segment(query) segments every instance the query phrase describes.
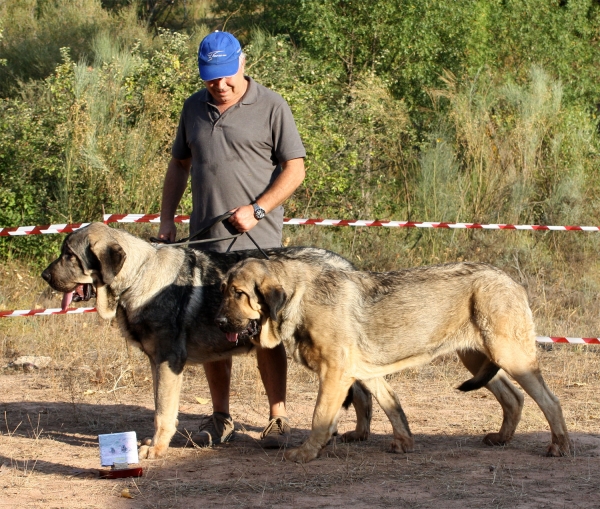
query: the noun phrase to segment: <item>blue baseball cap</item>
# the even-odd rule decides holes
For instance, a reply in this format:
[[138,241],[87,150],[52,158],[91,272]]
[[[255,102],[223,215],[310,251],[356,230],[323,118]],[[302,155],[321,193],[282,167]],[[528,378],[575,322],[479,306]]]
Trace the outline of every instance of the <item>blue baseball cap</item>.
[[215,31],[204,38],[200,44],[198,55],[198,63],[201,80],[207,81],[235,75],[239,70],[241,50],[241,46],[239,42],[232,34],[227,32]]

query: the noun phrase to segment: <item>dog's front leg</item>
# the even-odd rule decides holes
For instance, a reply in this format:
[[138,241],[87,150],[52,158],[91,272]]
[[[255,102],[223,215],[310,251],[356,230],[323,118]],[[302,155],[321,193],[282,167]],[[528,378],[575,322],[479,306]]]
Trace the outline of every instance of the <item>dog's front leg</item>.
[[170,442],[176,431],[178,407],[183,376],[182,371],[175,372],[167,361],[157,364],[151,359],[155,400],[155,433],[150,445],[142,445],[139,450],[139,455],[141,459],[152,459],[159,458],[165,455]]
[[317,401],[313,416],[312,429],[308,440],[298,448],[289,450],[284,454],[287,460],[303,463],[313,460],[317,457],[321,449],[325,446],[335,430],[338,413],[348,391],[354,380],[343,376],[343,371],[337,369],[333,370],[329,369],[322,373]]

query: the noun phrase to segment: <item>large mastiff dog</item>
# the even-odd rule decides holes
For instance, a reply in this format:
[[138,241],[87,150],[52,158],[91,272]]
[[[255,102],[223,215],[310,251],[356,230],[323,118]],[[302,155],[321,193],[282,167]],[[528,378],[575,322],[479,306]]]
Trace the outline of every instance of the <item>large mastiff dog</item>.
[[473,377],[458,389],[473,390],[485,385],[499,401],[503,411],[503,421],[499,432],[489,434],[483,439],[489,445],[504,444],[511,440],[521,416],[524,398],[505,373],[511,375],[538,404],[549,422],[552,438],[546,453],[551,457],[570,454],[570,441],[559,401],[546,386],[538,365],[532,315],[524,289],[503,272],[489,265],[473,263],[458,263],[385,273],[350,271],[315,265],[296,259],[240,261],[229,273],[223,286],[223,302],[216,319],[222,330],[229,333],[258,330],[256,341],[268,349],[283,341],[299,361],[318,374],[320,383],[310,437],[301,447],[286,451],[286,458],[305,463],[316,457],[335,429],[337,412],[350,386],[359,380],[375,397],[391,420],[394,437],[391,450],[411,450],[413,439],[405,419],[400,418],[395,398],[383,376],[406,368],[423,364],[442,354],[456,352]]
[[[214,320],[221,301],[220,289],[224,274],[237,262],[246,257],[262,255],[257,251],[242,251],[226,254],[203,252],[181,247],[153,245],[122,230],[110,228],[102,223],[93,223],[66,237],[59,257],[43,271],[42,276],[52,288],[67,295],[63,302],[65,308],[70,301],[68,296],[81,284],[93,284],[97,293],[96,307],[101,318],[110,319],[116,316],[120,329],[127,339],[145,352],[151,364],[155,403],[155,432],[152,441],[140,448],[140,458],[157,458],[164,455],[175,432],[183,370],[186,363],[203,363],[249,352],[254,346],[249,339],[251,330],[227,342],[225,334],[216,327]],[[302,265],[353,270],[348,261],[332,252],[313,248],[282,248],[265,250],[272,259],[301,261]],[[357,429],[346,438],[367,438],[370,421],[370,395],[357,385],[352,401],[357,411]]]

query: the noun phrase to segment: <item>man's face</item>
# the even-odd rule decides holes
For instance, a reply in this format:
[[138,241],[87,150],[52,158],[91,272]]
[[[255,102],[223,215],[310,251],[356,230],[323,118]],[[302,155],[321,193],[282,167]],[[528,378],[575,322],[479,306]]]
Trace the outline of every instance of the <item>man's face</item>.
[[247,84],[244,75],[244,60],[242,60],[237,73],[233,76],[204,81],[206,87],[217,105],[224,105],[233,102],[237,102],[246,91]]

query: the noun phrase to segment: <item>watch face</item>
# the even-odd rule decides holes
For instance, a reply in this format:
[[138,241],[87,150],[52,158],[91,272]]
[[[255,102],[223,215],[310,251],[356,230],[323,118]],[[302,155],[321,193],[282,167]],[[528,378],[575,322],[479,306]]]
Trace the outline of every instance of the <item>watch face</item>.
[[254,217],[258,220],[259,220],[265,217],[265,211],[260,206],[255,203],[253,204],[254,210]]

